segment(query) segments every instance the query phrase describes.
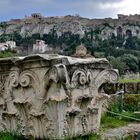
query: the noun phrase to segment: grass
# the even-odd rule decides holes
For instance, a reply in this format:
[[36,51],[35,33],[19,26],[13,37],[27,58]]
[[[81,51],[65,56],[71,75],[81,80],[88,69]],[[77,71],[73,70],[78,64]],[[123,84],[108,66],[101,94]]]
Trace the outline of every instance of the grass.
[[20,135],[14,134],[7,132],[0,132],[0,140],[28,140],[26,139],[22,136]]
[[0,52],[0,58],[3,58],[16,56],[19,55],[17,53],[10,51],[6,50],[8,51]]
[[120,78],[118,82],[121,83],[136,83],[140,82],[140,79],[124,79]]
[[[132,119],[134,118],[138,119],[140,118],[136,118],[136,116],[131,112],[122,112],[121,114],[122,116],[117,116],[113,115],[112,116],[109,114],[108,113],[102,116],[101,120],[101,124],[100,131],[105,131],[107,129],[115,128],[127,125],[128,124],[134,122],[139,122],[135,120]],[[131,117],[129,118],[122,117],[125,116],[129,116],[127,117]]]
[[[129,118],[125,118],[117,116],[111,116],[108,114],[106,114],[102,116],[101,121],[100,133],[102,133],[106,130],[115,128],[122,127],[130,123],[132,123],[132,120]],[[120,137],[112,138],[115,140],[115,139],[118,140],[133,140],[137,137],[136,136],[135,134],[128,134],[128,135]],[[132,112],[124,112],[120,114],[123,114],[121,115],[132,116],[130,117],[134,116]],[[134,123],[134,120],[133,121]]]
[[101,119],[101,124],[100,131],[105,131],[107,129],[120,127],[128,124],[129,122],[125,120],[124,120],[120,117],[107,116],[103,116]]
[[91,134],[83,136],[78,136],[74,138],[63,139],[66,140],[100,140],[100,138],[101,138],[99,134],[93,133],[95,134]]
[[[119,104],[118,100],[114,101],[113,103],[106,113],[102,115],[101,120],[101,125],[100,130],[103,131],[107,129],[120,127],[128,124],[129,123],[133,122],[137,122],[139,121],[140,123],[140,118],[139,118],[135,115],[134,115],[133,111],[129,112],[131,111],[120,112],[119,105],[120,107],[120,102]],[[133,106],[130,104],[129,102],[129,106]]]
[[[2,132],[4,133],[0,133],[0,140],[37,140],[35,138],[29,139],[24,138],[23,136],[14,134],[7,132]],[[100,135],[98,134],[91,134],[83,136],[78,136],[74,138],[66,138],[62,140],[100,140]],[[50,139],[41,139],[44,140],[52,140]],[[38,140],[40,140],[39,138]]]

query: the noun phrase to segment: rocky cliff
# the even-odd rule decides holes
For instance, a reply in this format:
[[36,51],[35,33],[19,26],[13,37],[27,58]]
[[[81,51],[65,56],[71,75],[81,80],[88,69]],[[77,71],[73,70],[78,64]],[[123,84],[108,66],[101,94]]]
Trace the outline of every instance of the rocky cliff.
[[79,34],[81,38],[84,36],[86,30],[86,32],[93,30],[94,34],[99,34],[99,38],[103,40],[109,38],[112,34],[116,36],[119,34],[124,37],[128,35],[128,33],[127,35],[128,29],[132,34],[134,36],[140,37],[140,15],[132,15],[128,16],[122,15],[118,15],[118,19],[107,18],[103,19],[90,19],[81,17],[77,15],[75,16],[68,15],[63,17],[44,17],[40,15],[34,14],[32,14],[32,15],[23,19],[13,19],[9,21],[0,23],[0,35],[5,34],[10,34],[14,32],[16,32],[23,36],[29,36],[33,34],[40,33],[41,35],[50,33],[54,28],[56,31],[58,36],[60,36],[65,32],[70,32],[73,34]]

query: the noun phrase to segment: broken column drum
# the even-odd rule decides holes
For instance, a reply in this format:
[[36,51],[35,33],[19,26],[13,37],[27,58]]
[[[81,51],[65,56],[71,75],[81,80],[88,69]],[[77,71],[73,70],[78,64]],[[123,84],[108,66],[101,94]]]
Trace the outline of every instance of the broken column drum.
[[104,100],[107,96],[101,92],[101,87],[103,83],[108,82],[115,83],[118,79],[118,73],[112,69],[109,63],[106,59],[101,59],[91,58],[83,59],[57,55],[36,54],[31,56],[0,59],[0,131],[7,131],[21,134],[27,136],[27,137],[32,136],[36,138],[49,138],[51,139],[69,137],[73,137],[77,136],[81,134],[87,134],[98,131],[100,125],[100,121],[102,104]]

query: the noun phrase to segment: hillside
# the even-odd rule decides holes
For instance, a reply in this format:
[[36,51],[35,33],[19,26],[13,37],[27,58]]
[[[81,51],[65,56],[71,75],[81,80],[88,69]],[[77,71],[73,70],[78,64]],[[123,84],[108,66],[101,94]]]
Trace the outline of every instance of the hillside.
[[29,36],[33,34],[40,33],[41,35],[46,34],[47,34],[53,30],[53,29],[56,30],[57,35],[60,36],[65,32],[71,31],[70,32],[73,34],[79,34],[81,38],[82,37],[84,36],[84,32],[87,31],[93,30],[93,32],[97,30],[97,28],[99,28],[101,32],[99,37],[103,39],[105,39],[109,37],[111,33],[117,34],[117,29],[120,25],[123,29],[123,34],[125,34],[128,29],[131,30],[133,35],[136,36],[140,36],[139,30],[140,28],[140,15],[132,15],[128,16],[122,15],[118,15],[118,19],[107,18],[103,19],[91,19],[80,17],[79,15],[73,16],[69,15],[62,17],[44,17],[39,14],[37,14],[35,13],[28,17],[22,18],[24,19],[12,19],[9,21],[0,23],[0,35],[4,34],[10,34],[14,32],[16,32],[23,36]]
[[9,21],[0,23],[0,42],[3,42],[7,40],[12,40],[16,41],[17,45],[25,50],[32,50],[32,46],[36,39],[41,39],[45,41],[49,46],[53,48],[54,52],[55,52],[67,55],[71,55],[74,53],[76,45],[84,44],[90,53],[96,57],[107,57],[115,68],[119,68],[122,73],[127,70],[131,71],[136,72],[140,71],[140,15],[128,15],[130,16],[122,15],[118,15],[118,19],[107,18],[103,19],[90,19],[81,17],[78,15],[73,16],[69,15],[62,17],[44,17],[37,13],[35,13],[30,16],[26,17],[22,19],[13,19]]

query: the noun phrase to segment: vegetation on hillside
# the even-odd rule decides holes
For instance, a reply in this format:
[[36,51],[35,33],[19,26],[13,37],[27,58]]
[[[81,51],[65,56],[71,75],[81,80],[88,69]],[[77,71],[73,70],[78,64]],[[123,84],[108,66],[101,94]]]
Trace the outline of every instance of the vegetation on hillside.
[[14,51],[11,51],[9,48],[8,50],[2,51],[0,53],[0,58],[11,57],[19,55]]
[[0,36],[0,42],[3,42],[7,40],[11,40],[16,41],[17,45],[18,46],[23,48],[26,50],[32,47],[35,42],[35,40],[40,39],[44,40],[49,46],[56,48],[58,48],[64,52],[61,52],[65,55],[72,55],[75,51],[76,46],[82,43],[85,45],[89,52],[90,53],[96,57],[106,57],[110,62],[113,66],[115,68],[120,70],[120,74],[124,74],[127,70],[134,72],[139,72],[140,70],[140,57],[139,59],[140,53],[140,38],[136,37],[132,37],[131,33],[127,38],[116,36],[113,33],[108,39],[102,40],[100,38],[101,29],[97,27],[93,32],[93,29],[89,29],[88,31],[85,31],[85,34],[81,39],[79,34],[74,34],[70,31],[65,32],[60,36],[57,35],[57,31],[54,28],[47,34],[40,35],[39,33],[35,34],[30,35],[32,36],[25,35],[24,37],[17,33],[18,32],[13,32],[13,34],[4,34]]

